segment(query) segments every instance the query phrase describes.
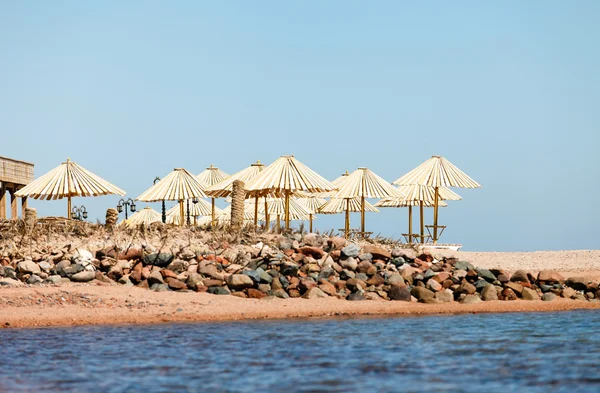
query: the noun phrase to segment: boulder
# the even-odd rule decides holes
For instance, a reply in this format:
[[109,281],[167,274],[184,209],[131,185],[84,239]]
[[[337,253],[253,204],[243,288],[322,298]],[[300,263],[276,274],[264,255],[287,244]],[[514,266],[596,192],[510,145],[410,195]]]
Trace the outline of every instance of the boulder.
[[551,301],[555,300],[557,296],[553,293],[552,292],[548,292],[544,294],[541,299],[543,301]]
[[27,280],[27,284],[32,285],[40,284],[44,281],[37,275],[33,274]]
[[540,298],[537,292],[533,289],[526,287],[524,287],[522,292],[522,296],[523,300],[540,300]]
[[208,261],[202,261],[198,267],[198,272],[203,275],[210,278],[223,281],[224,277],[223,273],[220,272],[214,264]]
[[323,236],[313,233],[308,233],[303,236],[302,242],[307,245],[309,246],[318,247],[322,247],[324,242]]
[[440,303],[450,302],[454,301],[454,297],[452,291],[448,289],[444,289],[444,290],[435,293],[434,298],[435,299]]
[[472,284],[465,281],[463,281],[458,288],[457,291],[460,294],[473,294],[477,292],[476,287]]
[[350,291],[354,292],[362,290],[364,290],[367,286],[365,282],[361,280],[354,278],[350,279],[346,281],[346,286]]
[[512,281],[505,284],[505,287],[510,289],[519,296],[521,296],[524,286],[516,282],[512,282]]
[[151,272],[147,280],[149,286],[151,287],[156,284],[164,284],[164,281],[160,271],[156,270],[156,271]]
[[394,285],[392,285],[389,290],[388,292],[388,296],[391,300],[396,301],[405,301],[410,302],[411,300],[411,293],[406,286]]
[[415,297],[416,299],[420,301],[424,301],[426,299],[433,299],[435,295],[432,291],[424,287],[422,287],[414,286],[411,291],[411,295]]
[[541,282],[548,283],[546,284],[564,283],[565,279],[564,278],[559,272],[550,270],[543,270],[538,273],[538,275],[537,280]]
[[525,282],[529,283],[530,282],[528,276],[527,272],[526,272],[523,270],[517,270],[515,273],[514,272],[510,278],[511,283],[512,282]]
[[584,277],[570,277],[565,280],[565,285],[576,290],[583,291],[587,290],[587,285],[591,280],[588,279]]
[[475,269],[473,265],[471,263],[464,261],[459,261],[455,263],[455,269],[458,270],[462,270],[466,271],[473,270]]
[[200,287],[204,287],[203,280],[203,278],[200,274],[196,273],[190,273],[186,281],[186,285],[191,289],[196,290],[200,285]]
[[376,274],[367,280],[367,285],[379,286],[385,284],[385,280],[381,275],[377,274]]
[[346,300],[351,301],[359,301],[366,300],[366,298],[362,292],[356,292],[349,294],[346,298]]
[[363,246],[363,252],[366,253],[370,254],[374,257],[372,258],[386,260],[393,258],[391,254],[388,250],[381,246],[377,245],[369,245],[371,244]]
[[252,287],[254,284],[253,280],[249,276],[242,274],[233,274],[226,278],[227,285],[230,289],[237,290],[241,290]]
[[323,250],[322,248],[309,246],[304,246],[299,249],[298,252],[304,255],[310,256],[316,259],[320,259],[326,254]]
[[286,299],[290,297],[289,296],[286,291],[282,289],[272,290],[272,295],[278,298]]
[[476,271],[480,277],[487,281],[491,283],[495,281],[496,281],[497,277],[489,270],[488,269],[478,268]]
[[87,282],[91,281],[95,278],[96,274],[92,271],[88,271],[84,270],[72,275],[70,278],[72,281],[79,282]]
[[351,271],[356,271],[356,270],[358,266],[358,262],[352,257],[348,257],[347,259],[343,260],[340,261],[340,266],[345,269],[347,269]]
[[426,284],[426,287],[430,290],[434,292],[438,292],[443,290],[443,286],[438,282],[432,279],[429,279]]
[[353,243],[345,247],[341,250],[343,256],[348,257],[352,257],[354,258],[359,256],[360,250],[361,250],[359,246]]
[[17,270],[19,273],[26,274],[37,274],[41,273],[41,270],[37,263],[34,262],[30,260],[24,260],[26,261],[19,262],[17,265]]
[[400,274],[398,273],[392,273],[391,275],[387,277],[386,283],[390,285],[405,285],[404,280]]
[[369,271],[373,266],[374,265],[370,262],[365,260],[359,263],[357,267],[357,271],[360,273],[365,273],[366,275]]
[[481,298],[477,295],[476,294],[472,294],[470,295],[466,295],[461,301],[462,304],[475,304],[480,303],[482,302]]
[[565,287],[562,291],[561,296],[564,298],[570,299],[571,298],[577,293],[574,289],[569,287]]
[[180,290],[187,289],[187,285],[183,282],[175,278],[171,277],[166,277],[165,282],[169,287],[170,288],[174,290]]
[[267,294],[257,289],[252,288],[248,288],[247,290],[247,294],[248,298],[260,299],[265,297],[268,295]]
[[495,286],[491,284],[488,284],[483,288],[481,292],[481,296],[482,300],[487,301],[494,301],[499,299],[498,296],[498,292]]
[[519,298],[511,288],[505,287],[501,292],[500,298],[503,300],[512,301],[512,300],[516,300]]
[[168,266],[174,258],[173,254],[165,253],[151,253],[153,254],[146,255],[143,260],[145,265],[151,265],[155,266],[164,267]]
[[338,236],[333,236],[335,237],[331,237],[327,240],[327,244],[330,250],[340,250],[345,246],[346,242],[347,241],[343,238]]
[[304,295],[302,297],[305,299],[309,299],[324,298],[329,296],[319,288],[317,287],[313,287],[309,289],[308,289]]
[[337,291],[334,285],[326,280],[323,279],[319,281],[319,283],[318,288],[322,290],[325,293],[331,296],[335,296],[337,293]]
[[207,293],[218,295],[227,295],[231,294],[231,291],[226,287],[217,286],[213,286],[208,288]]

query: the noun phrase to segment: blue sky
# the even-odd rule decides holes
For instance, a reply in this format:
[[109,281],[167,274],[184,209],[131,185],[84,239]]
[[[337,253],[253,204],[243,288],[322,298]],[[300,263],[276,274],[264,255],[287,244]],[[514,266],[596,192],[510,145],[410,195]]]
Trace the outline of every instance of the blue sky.
[[[69,158],[126,190],[133,199],[151,185],[155,176],[164,176],[175,167],[184,167],[197,174],[212,163],[231,174],[259,159],[267,164],[284,154],[292,154],[330,180],[364,165],[391,182],[433,155],[443,155],[484,186],[481,190],[456,190],[464,199],[440,211],[440,223],[449,226],[442,241],[463,243],[465,250],[597,249],[600,187],[599,151],[600,101],[600,1],[407,2],[397,1],[255,1],[4,2],[0,2],[0,155],[32,161],[37,177]],[[367,228],[394,237],[406,231],[407,209],[382,209],[380,214],[367,214]],[[117,197],[75,199],[86,205],[92,218],[103,218],[106,208],[117,204]],[[64,215],[66,201],[32,201],[40,215]],[[317,218],[318,229],[342,228],[343,215]]]

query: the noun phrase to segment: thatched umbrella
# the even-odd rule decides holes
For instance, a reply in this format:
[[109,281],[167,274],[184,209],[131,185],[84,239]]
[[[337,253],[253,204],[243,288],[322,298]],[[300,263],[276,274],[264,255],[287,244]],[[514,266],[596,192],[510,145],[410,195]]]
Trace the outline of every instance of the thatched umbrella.
[[122,196],[126,194],[124,191],[68,159],[67,161],[27,185],[15,193],[15,197],[31,197],[35,199],[52,200],[68,198],[68,211],[67,218],[71,218],[71,197],[84,197],[114,194]]
[[[188,218],[193,217],[195,222],[197,221],[197,217],[211,217],[213,212],[211,204],[203,199],[193,201],[190,203],[188,199],[184,205],[184,217]],[[179,206],[175,205],[167,211],[167,223],[178,225],[181,225],[180,218]],[[215,212],[217,215],[222,213],[221,209],[215,208]]]
[[[265,165],[258,161],[257,162],[244,169],[209,187],[205,189],[206,194],[212,198],[226,198],[231,195],[233,188],[233,181],[240,180],[246,184],[255,177],[263,170],[265,169]],[[256,211],[254,222],[256,227],[258,221],[258,215]],[[258,205],[258,196],[255,196],[256,207]]]
[[[268,198],[265,207],[259,206],[259,212],[265,216],[272,217],[276,217],[277,226],[277,230],[280,230],[280,225],[281,217],[285,217],[286,211],[286,201],[282,198]],[[311,213],[305,206],[301,204],[294,198],[289,199],[287,207],[290,221],[299,221],[308,220]]]
[[157,212],[147,205],[145,208],[136,212],[127,220],[122,221],[119,225],[127,225],[131,226],[142,225],[149,225],[155,222],[162,222],[161,214]]
[[416,168],[393,182],[393,184],[401,186],[415,184],[429,186],[434,188],[434,213],[433,236],[433,243],[436,244],[438,240],[438,209],[440,197],[440,187],[447,187],[472,188],[479,188],[482,186],[476,182],[446,159],[440,156],[433,156]]
[[320,214],[334,214],[345,213],[345,222],[344,233],[346,238],[349,238],[350,226],[350,212],[360,212],[364,214],[364,212],[378,212],[380,211],[367,201],[358,197],[352,198],[337,198],[331,199],[320,207],[317,212]]
[[[216,184],[224,180],[229,177],[229,175],[211,164],[208,168],[197,176],[197,178],[202,184],[206,184],[207,188]],[[211,214],[213,225],[216,219],[215,204],[215,198],[211,197],[212,212]]]
[[289,156],[282,156],[270,165],[256,177],[246,184],[245,188],[250,195],[259,196],[265,196],[266,194],[273,193],[283,197],[285,201],[285,229],[289,230],[290,217],[289,213],[290,209],[290,196],[297,191],[306,191],[312,193],[317,193],[335,190],[335,186],[291,155]]
[[395,197],[400,198],[405,195],[389,183],[377,175],[373,172],[366,168],[362,167],[357,169],[344,180],[338,192],[331,196],[335,199],[354,198],[358,197],[361,201],[361,233],[365,235],[365,211],[364,207],[366,198],[384,198]]
[[183,168],[175,168],[174,170],[135,199],[142,201],[152,202],[168,200],[179,201],[180,220],[179,225],[183,227],[184,221],[184,200],[193,200],[207,197],[202,190],[207,187],[200,182],[190,172]]
[[315,195],[306,195],[308,196],[303,196],[297,199],[298,202],[305,206],[305,207],[309,212],[309,232],[312,233],[313,229],[313,215],[317,213],[320,207],[328,201]]

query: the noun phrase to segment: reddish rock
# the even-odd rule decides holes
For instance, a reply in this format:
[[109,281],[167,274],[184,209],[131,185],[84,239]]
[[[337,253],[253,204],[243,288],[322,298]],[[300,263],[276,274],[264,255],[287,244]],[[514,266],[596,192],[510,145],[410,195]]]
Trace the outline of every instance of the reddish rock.
[[510,288],[507,287],[502,290],[500,297],[501,300],[517,300],[518,298],[514,291]]
[[200,283],[198,283],[195,288],[195,291],[198,292],[206,292],[208,289],[209,288]]
[[515,293],[520,296],[523,290],[523,285],[520,284],[522,283],[512,282],[512,281],[505,284],[505,287],[510,289]]
[[337,237],[330,237],[327,241],[327,243],[330,249],[335,250],[340,250],[345,246],[346,242],[345,238],[335,236]]
[[151,272],[151,268],[148,266],[144,266],[142,269],[141,274],[143,279],[145,280],[150,276]]
[[288,290],[297,289],[300,283],[300,279],[297,277],[290,277],[289,281]]
[[528,273],[523,270],[518,270],[511,276],[510,281],[513,282],[529,282],[529,280]]
[[335,296],[337,293],[336,287],[331,283],[325,280],[321,279],[318,286],[323,292],[331,296]]
[[372,263],[368,261],[361,261],[357,266],[357,271],[360,273],[367,273],[369,269],[373,267]]
[[135,285],[139,284],[142,280],[141,268],[139,271],[137,270],[132,271],[129,276],[131,282]]
[[434,292],[438,292],[442,290],[443,288],[443,286],[439,283],[436,281],[432,279],[431,279],[427,281],[426,287],[432,291]]
[[180,290],[187,289],[187,285],[181,281],[175,278],[171,277],[166,277],[165,282],[171,289],[176,290]]
[[342,280],[339,280],[334,284],[337,289],[340,290],[346,288],[346,281]]
[[139,245],[132,245],[132,246],[125,250],[117,254],[117,259],[121,259],[129,261],[132,260],[141,260],[143,257],[143,250],[141,246]]
[[301,297],[301,295],[300,291],[295,289],[292,289],[288,291],[288,295],[292,298],[297,298]]
[[162,269],[161,272],[161,276],[162,274],[163,278],[172,278],[177,279],[177,274],[174,272],[170,270],[166,269]]
[[316,259],[321,259],[325,254],[325,253],[322,248],[311,246],[304,246],[299,249],[299,252],[304,255],[310,256]]
[[329,256],[330,255],[334,261],[339,261],[339,260],[341,256],[341,250],[335,250],[331,252],[330,252]]
[[365,245],[362,249],[364,253],[369,253],[376,259],[388,260],[392,258],[391,254],[388,250],[381,246],[375,245]]
[[245,291],[247,291],[248,298],[260,299],[267,296],[268,295],[264,293],[257,289],[251,288],[249,288]]
[[300,279],[300,284],[299,286],[302,291],[305,291],[311,288],[313,288],[317,286],[317,284],[313,279],[306,277]]
[[284,255],[285,255],[289,257],[292,257],[290,256],[294,255],[294,250],[290,249],[288,249],[284,251]]
[[203,285],[209,288],[211,287],[222,286],[223,286],[224,282],[222,280],[210,279],[207,279],[203,280]]
[[367,286],[365,282],[361,280],[353,278],[350,279],[346,281],[346,286],[350,291],[355,292],[361,289],[365,289]]
[[410,302],[411,300],[411,294],[407,287],[406,286],[392,285],[389,290],[388,292],[388,296],[391,300],[396,301],[405,301]]
[[442,283],[447,280],[451,277],[450,273],[443,271],[445,272],[440,272],[431,278],[441,284]]
[[366,281],[367,285],[372,285],[377,286],[382,285],[385,283],[385,279],[380,275],[378,274],[374,274],[370,279]]
[[457,290],[458,293],[470,294],[474,294],[476,291],[476,287],[470,283],[463,281],[460,285]]
[[509,278],[510,276],[506,274],[500,273],[502,274],[500,274],[496,276],[498,281],[503,284],[505,284],[509,282]]

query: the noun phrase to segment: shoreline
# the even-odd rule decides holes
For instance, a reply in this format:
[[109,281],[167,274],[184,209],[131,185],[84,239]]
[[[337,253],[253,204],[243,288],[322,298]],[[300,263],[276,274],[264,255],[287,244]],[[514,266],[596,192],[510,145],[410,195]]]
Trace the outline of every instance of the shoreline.
[[138,288],[94,286],[85,284],[74,286],[0,289],[0,328],[28,328],[147,324],[251,321],[262,320],[337,318],[354,317],[401,317],[482,313],[541,312],[569,311],[583,309],[600,310],[600,302],[591,302],[559,298],[552,302],[520,300],[510,301],[491,301],[474,304],[462,304],[457,302],[441,304],[428,304],[398,301],[350,301],[332,298],[320,299],[244,299],[231,296],[222,296],[190,292],[156,293]]

